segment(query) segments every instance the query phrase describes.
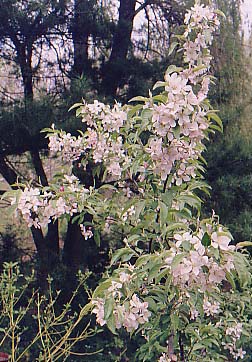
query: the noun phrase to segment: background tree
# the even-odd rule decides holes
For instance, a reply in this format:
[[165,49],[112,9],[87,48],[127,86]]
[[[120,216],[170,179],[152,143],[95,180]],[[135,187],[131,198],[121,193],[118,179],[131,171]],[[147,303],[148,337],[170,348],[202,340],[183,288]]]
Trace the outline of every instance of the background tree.
[[251,125],[250,113],[251,95],[249,90],[251,79],[251,65],[249,61],[246,42],[241,31],[240,1],[223,1],[219,0],[216,5],[226,14],[226,18],[223,22],[220,31],[213,48],[215,54],[214,73],[218,90],[215,95],[211,95],[211,99],[215,102],[216,108],[220,109],[220,114],[224,124],[224,137],[217,135],[211,140],[206,156],[208,163],[207,179],[212,187],[211,201],[208,205],[208,213],[212,208],[218,213],[224,222],[229,227],[236,241],[251,240],[252,231],[251,196],[251,143],[249,132]]
[[[136,8],[136,1],[121,1],[116,8],[105,7],[103,2],[91,1],[45,1],[25,0],[21,2],[1,0],[0,5],[2,10],[0,31],[1,49],[1,58],[7,68],[16,74],[22,95],[11,100],[3,96],[1,114],[1,138],[0,172],[10,185],[14,185],[18,176],[20,181],[26,181],[25,173],[11,163],[13,156],[20,155],[21,159],[26,151],[28,152],[33,172],[33,182],[48,186],[48,177],[41,156],[47,150],[47,145],[39,130],[56,121],[67,129],[70,122],[66,110],[73,101],[79,99],[90,90],[93,94],[98,90],[103,90],[103,95],[112,99],[119,96],[118,90],[130,85],[137,91],[133,81],[136,73],[135,65],[148,69],[149,79],[158,76],[153,67],[144,64],[148,52],[152,59],[156,45],[153,36],[152,46],[140,52],[133,40],[134,19],[141,11],[146,13],[141,17],[147,21],[147,34],[145,24],[140,30],[143,39],[148,36],[146,42],[150,44],[151,28],[156,24],[161,29],[158,12],[164,14],[162,21],[166,28],[171,29],[182,20],[176,15],[180,11],[175,7],[176,3],[164,3],[160,1],[139,1]],[[60,259],[58,221],[48,225],[48,230],[44,232],[31,227],[32,234],[44,275],[58,264]],[[84,241],[78,229],[70,222],[67,228],[64,254],[64,263],[77,268],[80,262],[92,265],[92,258],[87,251],[92,249]],[[129,68],[125,77],[115,71],[115,62],[120,69]],[[88,172],[82,179],[88,184],[93,182]],[[78,82],[86,86],[77,95],[75,89],[79,90]],[[170,35],[163,40],[168,48]],[[54,85],[50,88],[49,81],[55,76]],[[116,73],[116,76],[108,81],[108,76]],[[50,92],[47,96],[39,87]],[[124,100],[130,91],[123,95]],[[127,67],[128,63],[135,66]],[[158,63],[155,58],[154,66]],[[70,128],[75,128],[73,123]]]

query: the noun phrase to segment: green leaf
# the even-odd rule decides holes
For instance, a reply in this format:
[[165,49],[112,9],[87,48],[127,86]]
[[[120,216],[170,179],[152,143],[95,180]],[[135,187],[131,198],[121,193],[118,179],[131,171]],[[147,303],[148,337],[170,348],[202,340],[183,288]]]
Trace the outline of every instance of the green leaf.
[[165,203],[168,208],[170,208],[172,204],[172,202],[176,193],[173,191],[170,190],[166,191],[167,192],[161,194],[161,198],[164,203]]
[[145,297],[144,300],[146,302],[148,302],[148,309],[154,312],[158,311],[157,310],[157,304],[155,300],[151,297]]
[[104,319],[107,321],[110,317],[113,312],[114,308],[114,299],[112,298],[107,298],[105,302],[104,309]]
[[175,66],[176,65],[170,65],[167,69],[165,73],[165,77],[166,76],[172,73],[176,72],[180,72],[183,68]]
[[158,83],[157,81],[153,87],[153,90],[158,89],[156,88],[164,87],[168,85],[167,82],[162,81],[158,81]]
[[160,269],[163,264],[161,263],[154,265],[152,269],[149,270],[148,277],[148,283],[149,283],[159,275]]
[[233,273],[227,272],[226,273],[226,277],[227,281],[231,284],[233,290],[237,289],[236,288],[236,287],[233,275],[231,274]]
[[193,350],[192,348],[193,351],[205,349],[206,346],[204,344],[200,343],[195,343],[193,346]]
[[110,266],[111,265],[115,264],[118,260],[126,261],[130,260],[132,256],[137,256],[137,255],[132,249],[128,248],[122,248],[118,250],[114,253],[114,254],[111,260]]
[[104,291],[107,291],[108,289],[111,285],[111,281],[110,280],[106,280],[100,284],[95,290],[92,297],[93,297],[93,299],[97,298],[98,297],[103,297],[104,295]]
[[170,317],[171,319],[171,327],[175,333],[178,330],[180,322],[179,324],[179,318],[177,314],[172,313]]
[[190,206],[197,208],[195,209],[200,209],[201,205],[201,199],[197,196],[193,194],[189,195],[183,195],[179,196],[178,200],[181,201],[185,202],[186,203]]
[[110,331],[114,334],[116,335],[117,334],[116,331],[115,326],[115,322],[113,314],[112,314],[108,320],[107,321],[107,326]]
[[203,246],[207,247],[211,245],[211,239],[207,232],[204,233],[206,234],[204,234],[201,242]]
[[233,256],[235,268],[238,275],[239,280],[241,287],[244,287],[250,283],[251,277],[249,270],[247,258],[242,254],[238,252],[232,254]]
[[134,97],[128,101],[131,102],[140,102],[138,101],[143,102],[147,102],[150,100],[146,97],[140,96],[135,96],[137,97]]
[[165,232],[168,233],[173,232],[175,230],[187,230],[188,228],[188,226],[184,223],[173,223],[169,225],[165,228]]
[[222,122],[220,118],[217,114],[213,112],[209,112],[207,115],[209,119],[213,119],[217,124],[220,128],[222,132],[223,130],[223,126]]
[[159,203],[160,213],[160,225],[161,227],[166,223],[168,214],[168,209],[165,203],[164,203],[160,201]]
[[139,257],[136,261],[135,265],[138,267],[140,267],[144,265],[148,262],[151,257],[151,255],[147,254],[148,255],[143,255]]
[[166,103],[167,101],[167,96],[162,94],[158,94],[160,95],[153,96],[152,100],[155,102],[157,102]]
[[236,249],[238,249],[246,247],[250,247],[252,246],[252,242],[250,241],[242,241],[244,242],[240,242],[236,244]]
[[194,68],[193,67],[193,72],[196,72],[204,69],[208,69],[207,68],[205,65],[202,65],[198,66]]
[[83,106],[83,103],[75,103],[75,104],[71,106],[68,110],[69,112],[74,109],[78,107]]
[[145,110],[144,108],[141,114],[141,117],[144,123],[147,123],[150,119],[152,116],[152,111],[150,109],[146,108]]
[[130,119],[140,110],[142,109],[142,105],[138,105],[140,104],[136,105],[131,108],[130,109],[127,114],[127,118]]
[[173,132],[175,137],[178,139],[180,138],[180,126],[175,126],[177,127],[173,128]]
[[97,246],[100,247],[101,243],[100,234],[98,230],[96,228],[94,231],[94,240]]
[[225,19],[226,19],[226,15],[220,10],[219,9],[215,9],[214,12],[219,15],[223,17]]
[[136,219],[139,219],[139,217],[145,206],[146,202],[146,200],[142,200],[138,202],[135,206],[135,215]]
[[176,255],[173,259],[171,265],[172,268],[174,268],[178,266],[185,256],[186,254],[184,253],[183,253]]
[[173,42],[169,48],[168,56],[170,56],[172,54],[174,50],[177,46],[178,45],[180,44],[177,42]]

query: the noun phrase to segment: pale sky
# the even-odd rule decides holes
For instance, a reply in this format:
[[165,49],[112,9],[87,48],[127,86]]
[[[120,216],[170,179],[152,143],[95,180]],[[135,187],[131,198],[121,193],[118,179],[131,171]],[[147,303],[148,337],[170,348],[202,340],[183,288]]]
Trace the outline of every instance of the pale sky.
[[243,25],[246,39],[248,37],[249,33],[249,28],[251,28],[252,22],[252,0],[243,0],[243,2],[241,5],[241,12],[243,20]]

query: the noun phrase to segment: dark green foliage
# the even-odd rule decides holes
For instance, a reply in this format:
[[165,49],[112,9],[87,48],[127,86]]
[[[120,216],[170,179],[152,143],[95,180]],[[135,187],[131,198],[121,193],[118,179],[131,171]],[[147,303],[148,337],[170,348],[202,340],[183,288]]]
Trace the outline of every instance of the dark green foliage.
[[239,8],[239,1],[233,0],[224,1],[222,0],[216,0],[217,6],[226,14],[226,19],[223,20],[219,35],[215,39],[213,46],[213,51],[215,59],[213,66],[214,74],[216,78],[216,86],[218,90],[215,94],[211,94],[211,101],[216,109],[220,109],[220,113],[224,126],[224,134],[214,136],[208,145],[206,155],[205,154],[208,164],[206,178],[212,188],[210,203],[209,199],[205,208],[209,214],[212,209],[219,215],[222,222],[229,227],[234,237],[235,242],[246,240],[251,240],[252,236],[252,161],[251,157],[252,147],[251,141],[248,136],[246,123],[249,119],[247,105],[250,101],[249,88],[250,70],[247,68],[243,43],[243,39],[240,32],[241,22],[241,18]]

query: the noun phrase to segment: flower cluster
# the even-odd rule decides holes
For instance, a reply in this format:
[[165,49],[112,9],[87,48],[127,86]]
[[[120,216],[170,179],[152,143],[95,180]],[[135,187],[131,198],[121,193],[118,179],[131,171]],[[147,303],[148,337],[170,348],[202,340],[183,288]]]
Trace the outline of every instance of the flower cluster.
[[[122,107],[118,102],[112,107],[96,100],[92,104],[82,103],[77,112],[86,126],[84,133],[77,137],[73,137],[68,133],[53,130],[49,138],[49,147],[52,152],[60,152],[65,160],[75,160],[80,157],[91,158],[95,164],[102,163],[109,177],[114,180],[122,180],[129,175],[133,160],[137,157],[137,171],[142,175],[153,173],[164,180],[171,175],[170,184],[175,183],[179,185],[196,177],[198,173],[198,160],[204,148],[202,141],[206,137],[210,123],[209,118],[209,107],[206,101],[210,80],[208,73],[211,56],[209,49],[213,34],[219,24],[215,12],[208,7],[197,5],[187,14],[185,21],[187,28],[184,34],[185,39],[181,49],[184,49],[186,69],[169,67],[165,76],[165,82],[158,86],[164,87],[161,100],[156,101],[154,97],[146,98],[143,105],[139,107],[132,114],[132,107],[126,106]],[[147,144],[143,145],[140,135],[142,131],[151,131]]]
[[83,141],[82,136],[75,137],[70,134],[63,131],[58,132],[50,134],[48,138],[49,138],[49,142],[48,146],[52,154],[60,153],[63,160],[67,162],[78,160],[80,157],[85,151],[84,147],[83,146]]
[[[79,183],[78,178],[73,175],[63,175],[60,186],[57,193],[55,189],[46,188],[42,189],[37,187],[27,186],[23,190],[19,190],[17,195],[11,198],[11,204],[16,205],[15,216],[21,215],[22,217],[29,227],[33,226],[37,228],[45,227],[51,222],[59,218],[64,215],[69,215],[71,216],[76,213],[78,208],[77,206],[76,195],[81,194],[83,198],[90,193],[90,190],[82,187]],[[86,234],[90,235],[90,231],[87,229]]]
[[143,301],[142,302],[135,292],[133,295],[127,295],[127,291],[129,286],[134,279],[135,275],[134,273],[135,267],[129,264],[128,263],[126,270],[120,271],[116,280],[111,280],[110,285],[104,293],[103,298],[93,298],[92,303],[95,307],[92,312],[96,315],[96,320],[98,324],[103,325],[107,323],[105,315],[107,315],[106,306],[108,300],[113,305],[112,309],[112,314],[109,319],[112,317],[116,329],[123,327],[129,332],[136,330],[139,326],[144,324],[148,321],[151,314],[148,308],[148,302]]
[[203,309],[206,316],[214,316],[219,313],[220,313],[220,306],[219,302],[215,301],[209,301],[209,299],[207,298],[205,298],[203,304]]
[[[219,27],[219,22],[214,11],[209,8],[202,5],[195,5],[187,14],[185,22],[187,26],[184,36],[187,39],[183,45],[184,55],[184,60],[188,64],[188,68],[175,71],[169,70],[165,76],[165,90],[167,93],[167,101],[158,105],[154,105],[152,111],[152,120],[155,137],[151,138],[146,152],[149,152],[153,162],[153,172],[159,174],[164,181],[168,175],[170,175],[175,165],[177,166],[172,181],[178,185],[195,177],[197,168],[192,161],[198,159],[202,150],[202,141],[205,137],[209,124],[207,120],[208,110],[204,102],[207,96],[209,87],[210,79],[207,74],[211,58],[210,52],[208,47],[212,39],[212,33]],[[192,33],[193,29],[197,35],[196,38]]]
[[[113,309],[113,315],[115,322],[115,326],[117,330],[123,327],[129,332],[131,332],[138,329],[139,325],[145,324],[148,320],[151,314],[148,308],[148,302],[142,302],[136,294],[134,294],[128,303],[120,304],[119,302],[115,302]],[[103,325],[108,322],[104,319],[105,309],[105,299],[99,298],[92,301],[92,302],[95,307],[92,312],[96,315],[96,320],[98,324]],[[114,284],[108,291],[115,297],[118,293],[118,288],[122,287],[122,284],[119,283],[115,286]]]
[[91,156],[95,163],[99,163],[103,162],[107,169],[108,174],[116,179],[120,179],[123,165],[127,164],[128,162],[123,145],[122,138],[120,134],[120,130],[124,125],[127,118],[127,114],[122,108],[120,104],[115,104],[113,108],[95,100],[93,104],[88,104],[84,103],[81,107],[79,113],[82,117],[82,121],[87,124],[87,129],[84,134],[80,135],[77,137],[72,136],[68,133],[62,131],[58,132],[54,132],[54,127],[52,127],[52,132],[49,136],[49,149],[53,154],[59,152],[65,161],[74,161],[79,159],[80,157]]
[[33,226],[36,228],[40,228],[48,225],[52,221],[57,219],[63,215],[72,215],[77,212],[77,204],[74,200],[70,199],[67,200],[61,196],[56,198],[55,197],[52,192],[42,191],[38,188],[26,187],[22,192],[21,190],[19,198],[13,198],[11,203],[16,205],[16,215],[21,214],[21,215],[29,227]]
[[80,224],[80,226],[81,232],[84,237],[85,240],[87,240],[91,238],[92,238],[93,234],[92,229],[91,231],[91,227],[87,227],[82,224]]
[[158,362],[175,362],[179,360],[177,358],[176,355],[173,355],[170,357],[169,358],[165,352],[163,353],[162,354],[158,360]]
[[[189,231],[182,234],[174,234],[174,244],[169,251],[165,261],[165,267],[170,269],[173,279],[174,284],[184,288],[185,286],[190,287],[196,286],[200,291],[209,290],[226,280],[226,272],[230,272],[234,267],[232,253],[234,250],[234,246],[230,245],[231,239],[229,235],[224,233],[220,226],[217,231],[212,232],[210,235],[201,229],[197,233],[193,233]],[[216,255],[214,249],[218,249],[218,257],[214,256]],[[204,237],[206,241],[205,245],[203,245]]]
[[228,350],[231,355],[237,360],[240,358],[243,359],[246,353],[246,351],[243,351],[242,348],[237,348],[236,344],[239,339],[240,339],[243,329],[242,323],[237,323],[231,327],[228,327],[226,330],[226,337],[230,338],[228,343],[225,343],[223,342],[224,349]]

